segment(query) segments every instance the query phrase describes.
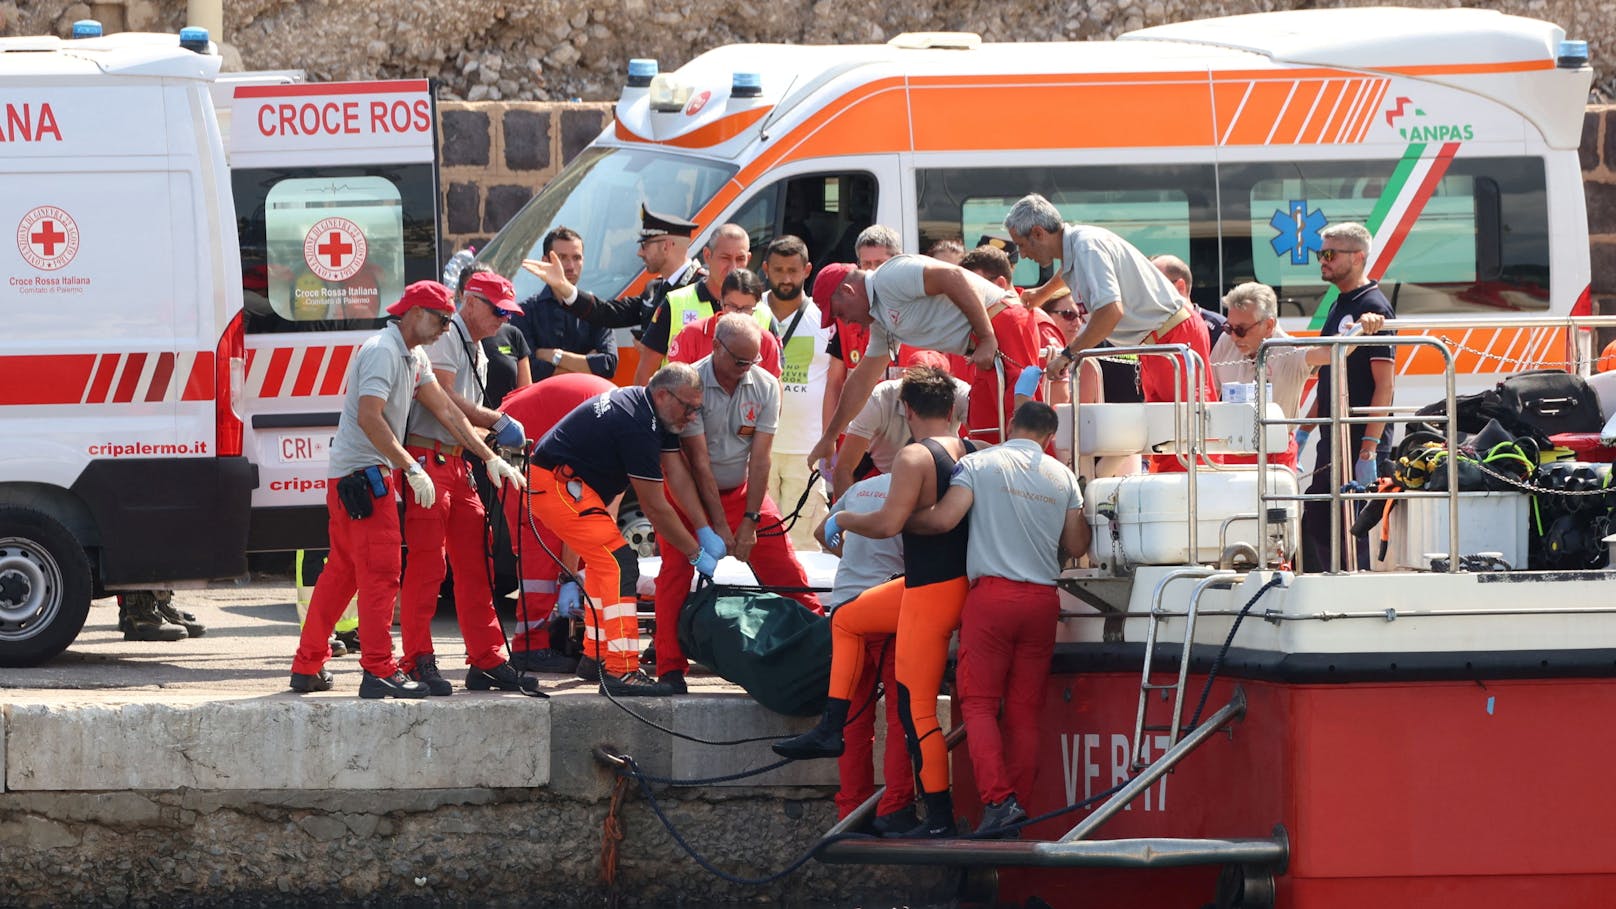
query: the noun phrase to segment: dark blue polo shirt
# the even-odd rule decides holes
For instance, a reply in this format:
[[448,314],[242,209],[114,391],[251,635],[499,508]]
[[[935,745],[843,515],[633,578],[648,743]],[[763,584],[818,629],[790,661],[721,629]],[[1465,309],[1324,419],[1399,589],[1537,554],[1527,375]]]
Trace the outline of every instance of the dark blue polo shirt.
[[[1396,318],[1391,306],[1376,283],[1372,281],[1362,287],[1339,296],[1332,306],[1318,337],[1330,337],[1342,334],[1346,326],[1359,320],[1368,313],[1379,313],[1388,320]],[[1366,407],[1372,403],[1374,384],[1370,361],[1381,359],[1393,359],[1390,345],[1365,345],[1352,346],[1346,358],[1346,369],[1349,406],[1353,408]],[[1331,414],[1334,402],[1331,371],[1327,366],[1319,368],[1315,394],[1318,402],[1317,416],[1325,419]],[[1394,334],[1390,330],[1380,334]],[[1323,428],[1328,431],[1327,421]]]
[[630,478],[660,482],[664,479],[660,464],[661,452],[680,450],[678,437],[661,426],[646,388],[637,386],[617,389],[593,399],[575,409],[543,436],[535,451],[535,462],[545,467],[567,466],[607,503],[627,488]]
[[590,372],[604,378],[612,379],[619,361],[615,339],[610,328],[592,326],[564,309],[555,299],[551,290],[547,287],[521,303],[522,313],[511,318],[510,323],[520,331],[527,342],[532,358],[532,378],[536,383],[554,374],[554,366],[549,360],[538,360],[536,352],[542,348],[559,349],[567,352],[585,355]]

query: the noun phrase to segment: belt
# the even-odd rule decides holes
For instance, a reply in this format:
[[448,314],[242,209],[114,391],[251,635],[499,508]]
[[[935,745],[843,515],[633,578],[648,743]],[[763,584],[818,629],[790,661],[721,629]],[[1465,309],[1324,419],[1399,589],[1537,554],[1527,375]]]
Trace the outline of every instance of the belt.
[[1182,305],[1176,312],[1146,336],[1145,341],[1148,344],[1158,343],[1160,338],[1191,316],[1190,308]]
[[404,444],[407,446],[428,449],[449,457],[459,457],[465,449],[460,445],[450,445],[441,441],[417,435],[407,435]]

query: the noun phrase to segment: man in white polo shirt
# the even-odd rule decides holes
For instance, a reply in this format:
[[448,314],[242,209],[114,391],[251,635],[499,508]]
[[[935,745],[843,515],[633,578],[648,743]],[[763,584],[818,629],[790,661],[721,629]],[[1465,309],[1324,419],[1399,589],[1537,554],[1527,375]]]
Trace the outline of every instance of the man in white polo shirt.
[[1057,460],[1043,453],[1059,426],[1055,410],[1039,402],[1026,402],[1014,414],[1007,443],[965,456],[957,465],[946,494],[935,506],[918,512],[909,523],[911,531],[946,532],[969,514],[970,530],[966,562],[971,586],[962,612],[957,676],[971,762],[984,808],[979,834],[1028,819],[1016,796],[1030,793],[1036,769],[1038,722],[1056,636],[1060,600],[1054,582],[1061,570],[1061,554],[1072,557],[1087,551],[1091,533],[1082,511],[1083,500],[1075,476]]
[[[808,588],[808,578],[780,529],[781,513],[767,493],[772,443],[779,419],[780,391],[776,378],[758,365],[762,331],[752,317],[733,312],[720,318],[715,332],[713,353],[694,365],[702,383],[703,402],[699,420],[692,419],[680,432],[680,441],[706,517],[731,556],[750,565],[760,584],[793,588]],[[675,693],[684,693],[687,662],[677,637],[678,618],[690,591],[694,569],[686,559],[663,558],[655,586],[656,631],[654,639],[659,680]],[[813,593],[792,593],[793,597],[818,614],[824,610]],[[687,530],[692,528],[691,515],[680,513]],[[673,551],[664,547],[658,533],[659,551]]]
[[428,696],[427,687],[404,676],[394,658],[390,631],[394,601],[399,591],[402,539],[395,497],[400,488],[397,471],[402,467],[412,502],[429,509],[440,494],[428,472],[403,446],[411,401],[417,399],[480,460],[497,487],[508,481],[519,487],[526,484],[481,439],[437,382],[430,362],[419,346],[436,341],[449,329],[455,309],[450,291],[433,280],[411,283],[387,312],[399,318],[366,341],[355,355],[342,412],[330,450],[328,493],[330,557],[316,585],[292,666],[290,688],[304,693],[330,690],[334,680],[323,664],[330,658],[331,631],[347,604],[357,592],[363,677],[358,691],[361,698],[418,698]]

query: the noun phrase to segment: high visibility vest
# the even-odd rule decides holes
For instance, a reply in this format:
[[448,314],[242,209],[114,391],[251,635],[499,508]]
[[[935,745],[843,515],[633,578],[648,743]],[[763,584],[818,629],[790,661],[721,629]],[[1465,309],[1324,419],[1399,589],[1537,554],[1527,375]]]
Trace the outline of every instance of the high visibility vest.
[[[672,292],[666,298],[669,310],[669,345],[685,327],[711,317],[714,313],[713,307],[699,297],[697,290],[699,283],[688,285]],[[773,321],[772,312],[760,303],[753,311],[753,317],[763,331],[768,332]],[[660,366],[666,366],[671,361],[664,355]]]

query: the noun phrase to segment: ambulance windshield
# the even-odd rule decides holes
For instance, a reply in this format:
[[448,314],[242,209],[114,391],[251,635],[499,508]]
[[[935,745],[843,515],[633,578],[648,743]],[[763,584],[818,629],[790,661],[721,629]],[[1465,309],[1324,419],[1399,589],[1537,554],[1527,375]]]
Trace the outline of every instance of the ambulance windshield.
[[585,150],[527,204],[477,257],[499,273],[512,277],[519,301],[544,289],[538,278],[519,267],[524,258],[540,258],[543,238],[553,227],[566,226],[578,232],[584,241],[585,257],[580,285],[603,297],[616,297],[644,267],[637,256],[641,203],[652,211],[689,218],[707,203],[736,170],[733,166],[649,150],[599,147]]

